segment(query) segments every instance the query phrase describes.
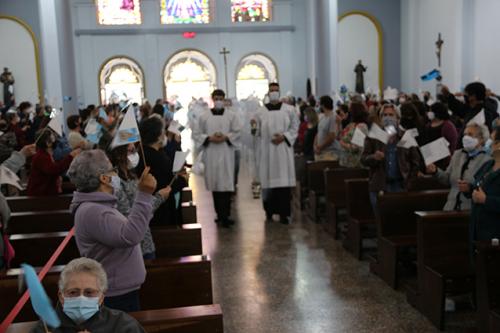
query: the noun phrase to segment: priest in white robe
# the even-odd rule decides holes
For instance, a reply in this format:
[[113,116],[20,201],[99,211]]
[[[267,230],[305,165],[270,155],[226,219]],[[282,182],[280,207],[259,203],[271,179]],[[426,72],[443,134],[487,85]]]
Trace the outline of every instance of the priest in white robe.
[[206,187],[210,191],[212,191],[214,206],[217,216],[216,222],[226,228],[235,223],[230,217],[231,207],[231,196],[235,189],[235,182],[234,178],[235,168],[235,150],[238,144],[241,128],[241,123],[237,114],[224,109],[224,101],[225,95],[224,91],[217,89],[212,94],[212,98],[214,102],[214,108],[201,114],[194,129],[193,135],[196,146],[203,155],[202,160],[205,166],[204,174]]
[[269,103],[257,111],[254,121],[257,125],[258,131],[258,171],[262,189],[262,197],[267,221],[271,221],[274,214],[279,214],[281,224],[289,224],[291,212],[291,188],[296,186],[296,181],[293,146],[296,139],[299,125],[299,119],[293,106],[280,102],[280,88],[278,83],[271,83],[269,86]]

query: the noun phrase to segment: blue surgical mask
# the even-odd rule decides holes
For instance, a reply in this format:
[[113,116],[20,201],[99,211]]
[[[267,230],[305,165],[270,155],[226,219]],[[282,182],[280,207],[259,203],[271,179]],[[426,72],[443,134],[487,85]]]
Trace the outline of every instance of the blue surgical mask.
[[64,297],[63,311],[68,317],[76,323],[80,324],[86,321],[99,311],[99,297],[92,297],[81,296],[77,297]]
[[484,150],[487,154],[491,154],[492,152],[492,147],[493,141],[490,137],[486,142],[484,146]]

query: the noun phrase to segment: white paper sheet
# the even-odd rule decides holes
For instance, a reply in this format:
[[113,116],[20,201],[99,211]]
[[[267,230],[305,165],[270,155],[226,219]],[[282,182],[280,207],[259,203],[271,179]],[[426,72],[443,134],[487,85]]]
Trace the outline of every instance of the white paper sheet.
[[400,147],[410,149],[408,148],[414,147],[418,147],[418,144],[416,140],[415,139],[415,133],[416,130],[416,133],[418,136],[418,130],[415,129],[415,130],[414,132],[413,130],[409,130],[405,132],[403,136],[399,142],[397,146]]
[[387,143],[389,139],[389,134],[380,128],[377,124],[373,123],[368,134],[368,137],[371,138],[375,139],[382,142],[382,143],[387,144]]
[[181,135],[182,130],[184,130],[184,126],[183,126],[178,122],[174,120],[172,120],[167,130],[168,131],[178,135]]
[[351,140],[351,143],[355,145],[360,147],[364,147],[366,136],[359,128],[356,128],[353,134],[353,136]]
[[441,138],[419,148],[422,154],[422,155],[427,166],[446,157],[450,156],[449,145],[448,140]]
[[185,152],[180,151],[176,151],[175,154],[172,171],[174,173],[176,173],[180,171],[184,165],[187,157],[190,151],[189,150]]
[[479,125],[485,125],[486,121],[485,116],[484,109],[483,109],[473,118],[466,124],[469,125],[472,123],[475,123]]

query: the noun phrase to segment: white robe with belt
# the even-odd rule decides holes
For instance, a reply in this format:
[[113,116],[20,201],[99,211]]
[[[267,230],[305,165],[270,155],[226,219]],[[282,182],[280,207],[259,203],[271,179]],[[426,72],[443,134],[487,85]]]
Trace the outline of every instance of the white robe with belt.
[[[197,124],[194,128],[193,136],[197,148],[200,152],[204,152],[202,160],[205,166],[204,175],[207,190],[218,192],[234,192],[235,150],[239,143],[241,125],[237,114],[226,109],[222,115],[214,115],[211,110],[200,115]],[[224,134],[229,139],[225,142],[221,143],[208,143],[207,147],[204,144],[208,138],[218,132]]]
[[[256,119],[258,126],[259,140],[257,150],[258,155],[257,160],[259,176],[262,188],[269,188],[292,187],[296,186],[296,180],[294,160],[294,151],[293,146],[297,136],[299,125],[299,119],[293,107],[283,103],[280,110],[276,110],[270,111],[265,107],[260,108],[256,115]],[[276,145],[271,142],[275,134],[283,134],[286,139],[281,143]]]

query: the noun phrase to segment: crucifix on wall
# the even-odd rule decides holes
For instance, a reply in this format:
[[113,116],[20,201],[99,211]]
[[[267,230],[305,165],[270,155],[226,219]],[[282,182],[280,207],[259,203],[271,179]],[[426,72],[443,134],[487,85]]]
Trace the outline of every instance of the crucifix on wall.
[[225,91],[226,95],[229,95],[228,88],[228,78],[227,59],[227,55],[230,54],[230,51],[225,48],[227,47],[223,47],[222,51],[218,52],[224,57],[224,62],[225,80]]
[[444,41],[441,37],[441,33],[438,34],[438,39],[435,44],[437,49],[436,48],[436,53],[438,60],[438,67],[439,69],[441,67],[441,63],[442,47],[444,43]]

